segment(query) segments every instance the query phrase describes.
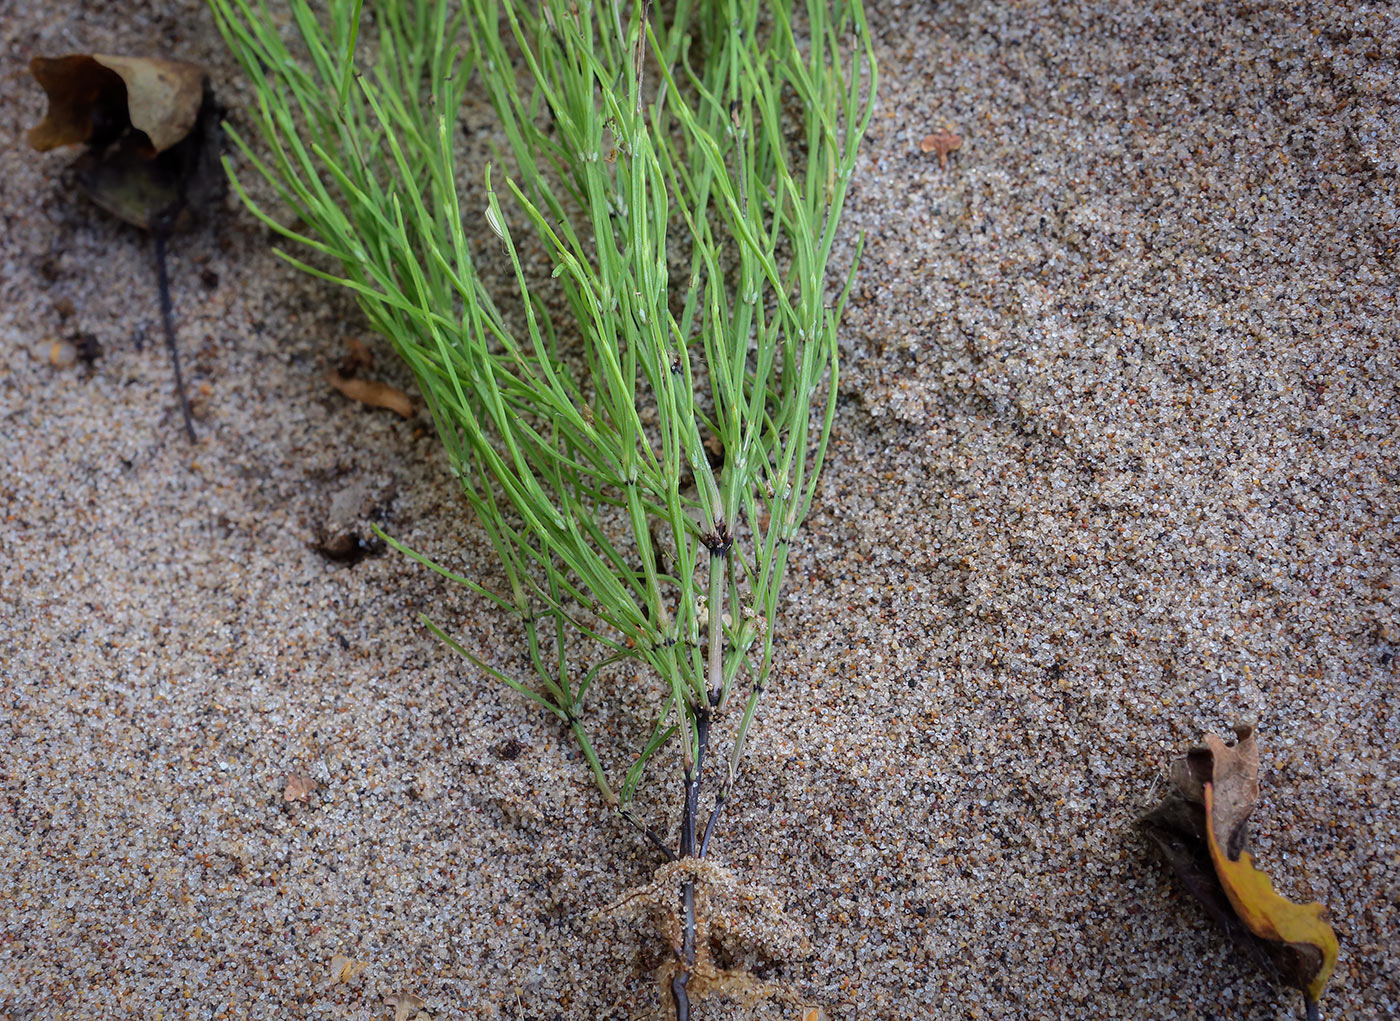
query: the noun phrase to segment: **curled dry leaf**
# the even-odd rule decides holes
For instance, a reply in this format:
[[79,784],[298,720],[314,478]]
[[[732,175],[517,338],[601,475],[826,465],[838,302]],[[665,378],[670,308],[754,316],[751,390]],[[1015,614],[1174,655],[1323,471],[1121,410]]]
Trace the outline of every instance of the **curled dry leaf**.
[[405,418],[412,418],[414,411],[412,401],[403,391],[382,382],[345,377],[339,372],[332,372],[328,378],[329,382],[345,396],[365,404],[390,410]]
[[1212,830],[1216,839],[1231,857],[1237,857],[1248,839],[1247,822],[1258,800],[1259,756],[1253,726],[1235,726],[1236,742],[1228,745],[1215,734],[1207,735],[1203,745],[1189,750],[1185,756],[1173,761],[1170,768],[1173,785],[1192,803],[1205,806],[1204,786],[1213,784],[1215,809],[1212,819]]
[[330,982],[334,984],[351,981],[369,966],[369,962],[360,961],[344,955],[334,955],[330,963]]
[[220,109],[214,101],[205,69],[192,63],[153,58],[76,54],[53,58],[40,56],[31,59],[30,72],[49,98],[45,119],[28,133],[29,145],[40,151],[84,143],[89,149],[76,165],[79,187],[96,203],[127,222],[148,230],[165,231],[192,223],[197,209],[223,194],[224,179],[218,164]]
[[[1207,827],[1207,838],[1213,864],[1232,907],[1251,932],[1263,939],[1288,945],[1297,956],[1297,961],[1285,977],[1291,982],[1301,986],[1309,1003],[1317,1003],[1333,971],[1339,954],[1339,944],[1334,931],[1324,918],[1327,909],[1320,903],[1296,904],[1277,894],[1268,875],[1255,867],[1249,852],[1241,852],[1238,861],[1228,858],[1215,837],[1214,827]],[[1204,787],[1205,807],[1208,821],[1212,818],[1213,797],[1212,784]]]
[[1214,735],[1172,763],[1173,792],[1140,823],[1186,886],[1240,948],[1277,979],[1303,991],[1311,1015],[1336,962],[1339,948],[1335,934],[1323,918],[1325,910],[1321,904],[1297,905],[1276,894],[1267,875],[1255,868],[1246,848],[1248,837],[1247,821],[1258,799],[1259,757],[1252,727],[1235,727],[1237,741],[1230,745]]
[[94,54],[77,54],[54,58],[38,56],[30,61],[30,72],[47,94],[49,105],[45,119],[27,134],[32,147],[42,152],[61,146],[91,142],[98,144],[116,139],[100,137],[111,132],[120,134],[126,124],[145,134],[156,154],[171,148],[187,136],[194,127],[203,104],[207,76],[202,68],[188,62]]

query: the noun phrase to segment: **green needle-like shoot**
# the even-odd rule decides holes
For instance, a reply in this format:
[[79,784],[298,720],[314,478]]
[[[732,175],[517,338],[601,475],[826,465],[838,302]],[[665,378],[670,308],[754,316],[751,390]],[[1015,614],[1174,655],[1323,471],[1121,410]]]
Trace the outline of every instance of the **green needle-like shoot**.
[[[247,0],[209,0],[223,34],[254,86],[261,146],[230,134],[303,227],[294,230],[238,192],[273,230],[308,251],[287,261],[352,290],[365,313],[413,369],[467,500],[498,555],[509,590],[496,592],[414,556],[520,619],[534,676],[515,677],[488,664],[430,624],[455,650],[572,728],[604,799],[640,827],[631,805],[647,762],[675,741],[685,789],[678,857],[700,856],[734,781],[773,660],[780,591],[794,535],[811,505],[835,410],[838,324],[851,281],[833,289],[826,273],[858,145],[870,117],[876,76],[860,0],[806,0],[799,22],[792,1],[682,0],[664,7],[583,0],[466,0],[455,13],[443,2],[330,0],[320,15],[304,0],[289,0],[290,22]],[[632,660],[662,679],[653,730],[621,778],[602,761],[590,737],[588,705],[601,670]],[[509,144],[512,175],[500,193],[487,167],[485,209],[461,209],[454,143],[458,110],[468,88],[485,89]],[[714,724],[726,713],[730,745],[707,826],[699,830],[699,791]],[[511,267],[522,313],[507,319],[477,273],[484,258]],[[493,243],[474,251],[462,224],[484,215]],[[597,646],[597,660],[581,667],[570,655],[583,638]],[[531,271],[539,251],[554,264],[552,279]],[[545,298],[571,315],[555,327]]]

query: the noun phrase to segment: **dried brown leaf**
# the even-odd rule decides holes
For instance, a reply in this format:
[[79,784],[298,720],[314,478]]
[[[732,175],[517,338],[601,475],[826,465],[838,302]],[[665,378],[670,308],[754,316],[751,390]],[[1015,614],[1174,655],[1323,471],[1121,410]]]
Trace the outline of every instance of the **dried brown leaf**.
[[328,378],[329,382],[345,396],[365,404],[390,410],[405,418],[411,418],[414,413],[412,401],[403,391],[378,381],[347,378],[339,372],[332,372]]
[[90,55],[75,54],[56,58],[37,56],[31,59],[28,70],[48,96],[48,108],[44,120],[29,131],[27,136],[30,146],[41,152],[64,146],[88,142],[100,126],[126,120],[124,86],[118,74],[95,61]]
[[75,54],[54,58],[39,56],[30,60],[30,72],[47,94],[48,108],[44,120],[27,134],[30,145],[41,152],[65,145],[87,144],[88,150],[76,165],[80,187],[94,202],[126,222],[150,230],[167,230],[193,222],[194,212],[222,194],[225,180],[218,164],[220,110],[214,102],[205,70],[192,63],[151,58],[93,54]]
[[156,152],[164,152],[182,141],[195,126],[203,104],[207,75],[202,67],[190,62],[96,54],[91,59],[120,76],[125,85],[128,116],[133,127],[146,134]]
[[1252,726],[1236,726],[1236,742],[1228,744],[1214,734],[1170,765],[1174,790],[1140,824],[1187,887],[1232,939],[1276,979],[1303,990],[1312,1010],[1334,966],[1338,945],[1321,904],[1297,905],[1277,895],[1266,875],[1254,868],[1248,851],[1248,819],[1258,799],[1259,755]]
[[1213,828],[1216,840],[1235,859],[1248,841],[1247,822],[1258,800],[1259,755],[1252,725],[1239,725],[1234,728],[1237,741],[1228,745],[1215,734],[1207,735],[1202,745],[1191,748],[1185,756],[1173,761],[1170,768],[1173,783],[1182,796],[1193,803],[1204,806],[1204,784],[1211,783],[1214,788]]
[[42,152],[61,146],[90,142],[101,145],[114,140],[128,125],[143,133],[156,154],[171,148],[187,136],[196,125],[204,99],[207,76],[203,68],[188,62],[97,54],[74,54],[55,58],[36,56],[30,62],[30,73],[45,91],[49,104],[45,119],[28,133],[29,145]]

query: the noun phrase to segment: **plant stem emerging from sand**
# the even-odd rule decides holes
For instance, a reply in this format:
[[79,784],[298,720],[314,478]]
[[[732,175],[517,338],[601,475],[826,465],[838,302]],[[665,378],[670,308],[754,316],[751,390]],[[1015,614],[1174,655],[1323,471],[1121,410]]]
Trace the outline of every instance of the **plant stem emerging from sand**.
[[157,273],[158,298],[164,335],[173,370],[175,387],[180,405],[187,437],[191,443],[197,442],[189,403],[183,379],[177,340],[175,333],[167,263],[167,245],[169,230],[162,224],[158,224],[153,231],[154,257]]
[[[366,314],[415,371],[466,499],[500,560],[503,586],[493,589],[403,550],[520,620],[532,678],[486,664],[429,621],[428,626],[474,664],[560,720],[576,738],[605,801],[670,856],[666,843],[641,821],[633,801],[649,760],[676,747],[684,789],[678,857],[703,856],[736,779],[761,695],[772,671],[778,599],[791,541],[811,505],[835,410],[838,324],[851,282],[829,296],[827,269],[859,141],[870,117],[876,76],[860,0],[807,0],[799,24],[792,1],[678,0],[663,13],[649,4],[467,0],[453,16],[444,2],[387,2],[362,13],[359,2],[332,0],[324,17],[291,0],[291,18],[304,43],[292,52],[267,11],[244,0],[209,0],[226,39],[254,85],[265,156],[230,129],[230,134],[305,229],[293,229],[239,193],[274,231],[315,254],[289,262],[353,290]],[[509,213],[487,167],[483,211],[461,210],[453,140],[472,66],[510,146]],[[655,712],[620,780],[595,747],[592,708],[611,668],[631,663],[654,680]],[[673,993],[677,1014],[689,1015],[685,986],[695,960],[694,887],[682,891],[687,936]],[[699,831],[703,775],[717,731],[729,744],[709,823]],[[518,291],[518,312],[505,315],[477,272],[488,263],[508,269]],[[463,216],[490,229],[474,254]],[[545,297],[570,312],[556,326]],[[580,669],[581,649],[592,644],[597,659]]]

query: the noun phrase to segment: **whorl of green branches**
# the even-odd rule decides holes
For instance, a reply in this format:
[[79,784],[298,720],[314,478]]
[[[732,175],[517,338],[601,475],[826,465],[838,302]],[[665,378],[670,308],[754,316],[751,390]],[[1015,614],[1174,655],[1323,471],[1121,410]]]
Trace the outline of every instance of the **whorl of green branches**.
[[[613,4],[578,0],[467,0],[454,15],[445,2],[391,0],[364,11],[354,0],[331,0],[320,16],[303,0],[288,3],[299,41],[290,47],[271,12],[242,0],[210,0],[221,31],[255,87],[261,145],[233,138],[305,229],[293,229],[240,194],[274,231],[324,259],[287,261],[352,290],[370,322],[414,369],[464,493],[499,558],[509,591],[494,591],[408,552],[521,620],[535,677],[515,677],[484,662],[430,625],[473,663],[571,726],[607,802],[625,811],[648,759],[677,733],[687,784],[697,782],[712,711],[743,703],[719,799],[727,797],[761,693],[772,669],[776,615],[791,539],[811,505],[835,410],[838,323],[851,283],[830,292],[826,273],[859,141],[870,117],[875,72],[860,0],[808,0],[799,25],[790,0]],[[573,319],[558,331],[527,272],[487,167],[486,209],[461,209],[453,137],[464,93],[484,86],[510,144],[514,177],[505,183],[518,215],[554,264],[553,280]],[[605,769],[587,732],[589,689],[602,668],[628,660],[646,664],[669,691],[650,738],[620,784]],[[477,273],[482,259],[509,260],[519,287],[525,329],[513,332]],[[597,661],[582,670],[568,659],[571,631],[601,646]],[[484,216],[497,239],[474,252],[463,221]],[[722,467],[713,469],[706,446],[722,449]]]

